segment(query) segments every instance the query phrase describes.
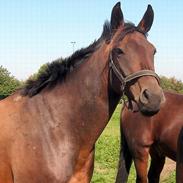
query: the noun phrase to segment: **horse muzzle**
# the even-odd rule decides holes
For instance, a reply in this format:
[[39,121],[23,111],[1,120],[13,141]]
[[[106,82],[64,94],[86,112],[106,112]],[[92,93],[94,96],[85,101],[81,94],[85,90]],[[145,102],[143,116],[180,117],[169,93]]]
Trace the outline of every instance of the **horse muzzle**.
[[144,89],[141,93],[139,99],[138,107],[142,114],[149,116],[151,116],[157,113],[160,109],[161,103],[162,103],[166,100],[165,99],[163,92],[161,93],[163,94],[155,94],[149,90],[148,89]]

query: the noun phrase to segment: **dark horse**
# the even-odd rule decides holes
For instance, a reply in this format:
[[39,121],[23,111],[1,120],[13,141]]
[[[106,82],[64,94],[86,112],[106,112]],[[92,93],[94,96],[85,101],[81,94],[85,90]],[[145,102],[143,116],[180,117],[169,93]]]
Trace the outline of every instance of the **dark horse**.
[[[126,108],[122,111],[121,116],[121,147],[119,168],[117,177],[116,182],[127,182],[127,180],[132,161],[133,160],[135,165],[137,176],[136,182],[145,183],[149,182],[150,183],[159,183],[160,174],[163,168],[165,161],[166,156],[176,161],[177,149],[177,142],[179,134],[180,133],[178,149],[178,155],[177,157],[179,164],[177,169],[181,172],[181,166],[183,168],[183,129],[181,134],[180,131],[183,125],[183,95],[169,92],[165,92],[166,102],[162,104],[161,109],[159,113],[151,117],[142,116],[139,112],[135,113],[129,112]],[[149,153],[151,156],[151,162],[149,172],[148,171],[148,157]],[[180,178],[181,175],[183,179],[183,174],[180,174]]]
[[94,147],[96,141],[108,122],[123,92],[125,92],[130,101],[134,101],[138,104],[140,112],[155,114],[159,109],[164,96],[158,82],[158,77],[154,72],[153,58],[155,50],[154,46],[146,40],[146,34],[152,25],[153,19],[153,11],[150,5],[137,27],[131,24],[124,23],[123,15],[120,6],[120,2],[113,7],[110,23],[105,24],[101,37],[95,42],[86,48],[78,51],[68,58],[64,59],[59,59],[48,65],[46,70],[35,80],[29,80],[24,88],[5,99],[0,102],[0,183],[86,183],[90,182],[92,176],[94,159]]
[[176,171],[176,182],[179,183],[183,183],[183,126],[179,134],[177,146],[177,156]]

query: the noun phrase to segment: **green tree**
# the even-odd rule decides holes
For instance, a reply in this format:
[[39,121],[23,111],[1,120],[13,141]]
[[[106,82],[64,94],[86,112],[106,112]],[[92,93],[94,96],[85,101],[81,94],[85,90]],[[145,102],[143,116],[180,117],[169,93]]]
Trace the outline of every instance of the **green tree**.
[[21,82],[17,80],[14,76],[11,76],[10,72],[5,68],[2,67],[4,66],[0,66],[0,99],[4,98],[8,96],[12,93],[19,87],[20,87],[21,83]]
[[162,76],[161,79],[161,84],[162,88],[167,90],[174,91],[179,93],[183,93],[183,83],[181,80],[177,80],[175,77],[168,78],[164,76]]
[[35,73],[30,76],[29,79],[34,80],[35,80],[44,72],[46,72],[44,71],[48,68],[48,64],[44,64],[39,68],[38,72]]

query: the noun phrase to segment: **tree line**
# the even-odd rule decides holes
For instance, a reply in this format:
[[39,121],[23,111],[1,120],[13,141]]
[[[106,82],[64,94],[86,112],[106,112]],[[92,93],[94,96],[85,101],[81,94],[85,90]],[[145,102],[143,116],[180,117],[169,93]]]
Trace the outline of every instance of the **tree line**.
[[[2,66],[0,66],[0,99],[2,99],[10,95],[18,89],[22,87],[26,83],[23,81],[19,81],[18,79],[11,75],[11,74],[7,69]],[[182,81],[175,78],[176,77],[171,77],[169,78],[164,76],[160,76],[161,85],[163,89],[183,94],[183,83]],[[40,67],[39,71],[31,76],[30,75],[31,79],[35,79],[47,68],[47,64],[45,64]]]

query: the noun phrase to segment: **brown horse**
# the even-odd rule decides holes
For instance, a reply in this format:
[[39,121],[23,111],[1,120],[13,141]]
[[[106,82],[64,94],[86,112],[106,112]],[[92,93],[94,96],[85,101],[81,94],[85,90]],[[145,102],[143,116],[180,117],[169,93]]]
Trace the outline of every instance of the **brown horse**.
[[35,80],[28,80],[26,87],[0,102],[0,183],[86,183],[90,182],[93,170],[94,156],[94,149],[95,143],[109,120],[123,92],[126,93],[130,101],[134,101],[139,105],[139,110],[145,114],[155,114],[159,109],[164,96],[162,90],[159,85],[157,76],[154,72],[153,58],[155,50],[154,46],[146,40],[146,34],[152,25],[153,19],[153,11],[150,5],[137,27],[128,23],[124,23],[123,15],[120,7],[120,3],[116,3],[112,11],[110,23],[105,23],[102,35],[98,40],[86,48],[76,52],[70,58],[56,60],[52,63],[47,65],[47,69]]
[[182,128],[179,135],[178,139],[177,148],[177,156],[176,171],[176,182],[179,183],[183,183],[183,128]]
[[[165,161],[166,156],[176,161],[177,147],[177,141],[179,133],[183,125],[183,95],[169,92],[165,92],[166,101],[161,107],[161,111],[157,114],[151,117],[147,117],[140,114],[139,112],[135,113],[129,112],[125,107],[121,114],[121,147],[119,167],[116,182],[127,182],[127,180],[131,164],[133,159],[135,165],[137,176],[136,182],[145,183],[149,182],[152,183],[159,183],[160,174],[163,168]],[[147,174],[148,164],[148,157],[149,153],[151,156],[151,162],[149,171]],[[178,155],[178,161],[182,163],[182,157]],[[179,151],[183,152],[182,148],[179,144]],[[179,143],[183,143],[182,139],[182,135]]]

